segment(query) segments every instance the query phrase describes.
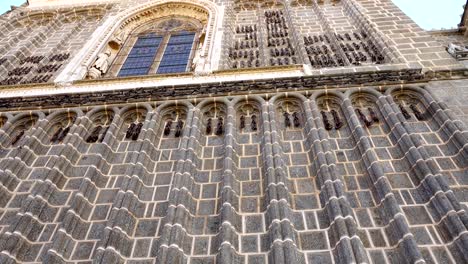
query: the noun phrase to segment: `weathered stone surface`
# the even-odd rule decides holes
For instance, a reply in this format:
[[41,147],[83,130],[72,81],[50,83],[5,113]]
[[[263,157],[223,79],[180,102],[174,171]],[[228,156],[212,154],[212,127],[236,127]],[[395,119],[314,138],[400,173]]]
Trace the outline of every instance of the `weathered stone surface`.
[[[466,68],[448,54],[440,44],[449,39],[464,40],[460,33],[429,33],[421,30],[388,0],[292,1],[254,5],[247,1],[131,1],[93,3],[33,1],[2,16],[0,29],[0,112],[0,263],[391,263],[466,263],[468,259],[467,211],[468,199],[468,104]],[[155,75],[156,63],[148,76],[120,78],[117,74],[133,44],[131,35],[153,30],[148,24],[160,26],[162,22],[170,30],[175,24],[185,28],[190,23],[196,23],[198,40],[206,42],[194,46],[187,73]],[[109,66],[109,70],[92,75],[98,79],[86,80],[90,67],[98,71]]]

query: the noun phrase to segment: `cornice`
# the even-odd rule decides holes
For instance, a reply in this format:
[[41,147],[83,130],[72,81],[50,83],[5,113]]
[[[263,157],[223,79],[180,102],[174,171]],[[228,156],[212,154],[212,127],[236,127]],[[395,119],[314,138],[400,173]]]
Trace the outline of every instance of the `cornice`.
[[[420,70],[414,69],[399,71],[375,72],[348,74],[334,74],[323,76],[296,76],[262,79],[225,81],[182,85],[153,86],[127,89],[113,89],[112,83],[116,80],[108,80],[105,85],[110,89],[100,91],[77,93],[67,93],[29,97],[0,98],[0,109],[8,111],[22,109],[63,107],[88,106],[103,104],[182,99],[192,99],[198,97],[223,96],[242,94],[295,91],[330,88],[341,88],[362,86],[407,84],[411,83],[429,81]],[[80,82],[77,86],[91,83]]]
[[305,74],[303,68],[299,65],[270,67],[256,69],[234,70],[225,70],[214,73],[208,76],[195,76],[191,73],[101,79],[76,81],[72,83],[34,84],[7,86],[0,86],[0,110],[7,111],[22,109],[65,107],[132,102],[199,98],[214,96],[225,96],[242,94],[296,91],[319,89],[339,89],[359,86],[363,87],[379,85],[402,85],[440,80],[468,79],[468,69],[462,69],[431,71],[423,72],[422,68],[413,68],[402,65],[382,65],[378,67],[362,67],[315,70],[309,75]]

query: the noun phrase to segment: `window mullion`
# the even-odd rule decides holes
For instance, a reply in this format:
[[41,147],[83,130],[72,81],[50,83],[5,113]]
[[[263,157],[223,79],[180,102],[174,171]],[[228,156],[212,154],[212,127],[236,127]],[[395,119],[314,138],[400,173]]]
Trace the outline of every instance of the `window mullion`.
[[163,37],[163,38],[159,47],[152,65],[150,71],[148,71],[152,74],[156,74],[157,71],[159,67],[160,63],[162,59],[171,35],[166,33],[167,34],[162,35]]

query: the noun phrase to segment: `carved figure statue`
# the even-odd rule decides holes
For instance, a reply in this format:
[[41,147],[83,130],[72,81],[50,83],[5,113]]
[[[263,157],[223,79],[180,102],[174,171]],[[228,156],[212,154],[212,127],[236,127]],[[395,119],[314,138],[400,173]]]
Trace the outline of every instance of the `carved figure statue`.
[[373,123],[373,121],[369,121],[366,116],[365,116],[361,110],[361,108],[360,110],[359,108],[355,110],[359,118],[366,126],[366,127],[370,127]]
[[325,129],[327,130],[331,130],[333,128],[329,121],[327,116],[325,112],[323,111],[321,111],[322,118],[324,125]]
[[52,143],[56,142],[59,136],[62,132],[63,128],[61,127],[59,127],[54,134],[51,139],[51,140]]
[[96,126],[86,140],[87,143],[93,143],[97,142],[98,138],[99,140],[99,135],[102,128],[102,126],[97,126],[97,128]]
[[110,47],[115,50],[121,49],[120,48],[122,44],[125,37],[126,33],[127,32],[123,31],[115,34],[113,38],[108,42],[109,47]]
[[252,115],[251,118],[251,130],[253,131],[257,131],[257,124],[256,115]]
[[137,124],[132,122],[127,130],[125,138],[128,139],[137,140],[139,135],[141,131],[141,129],[143,125],[144,124],[140,122]]
[[293,122],[295,127],[299,127],[300,125],[299,113],[297,112],[295,112],[292,114],[293,118]]
[[424,116],[415,105],[411,104],[410,107],[410,108],[413,112],[415,116],[419,121],[423,121],[424,120]]
[[331,110],[331,113],[335,122],[335,129],[338,130],[343,126],[343,123],[340,118],[336,110],[332,109],[334,110]]
[[379,122],[379,119],[377,115],[371,107],[369,107],[368,110],[371,118],[373,122]]
[[216,136],[217,134],[218,136],[223,134],[223,119],[224,118],[220,117],[219,116],[216,130],[215,134],[216,132]]
[[133,132],[135,129],[136,125],[135,123],[131,123],[128,128],[126,132],[125,138],[128,139],[130,139],[132,137],[133,133]]
[[182,133],[182,129],[184,124],[182,120],[179,120],[177,123],[176,127],[175,136],[176,137],[180,137]]
[[245,119],[244,115],[241,115],[240,118],[240,128],[241,130],[245,128]]
[[405,118],[406,119],[410,119],[411,117],[407,110],[400,104],[398,105],[400,109],[400,110]]
[[108,49],[106,52],[99,54],[97,59],[94,65],[92,66],[94,67],[102,72],[102,74],[106,73],[108,69],[109,65],[109,64],[108,60],[111,54],[111,53]]
[[25,132],[24,130],[21,130],[19,134],[18,132],[18,136],[17,134],[16,136],[13,140],[11,144],[12,146],[16,144],[23,136]]
[[140,122],[140,123],[137,124],[133,132],[132,136],[132,140],[137,140],[139,135],[141,131],[141,129],[143,125],[144,124]]
[[63,140],[67,135],[70,130],[70,128],[72,127],[68,126],[66,128],[61,131],[61,133],[59,133],[58,138],[57,136],[56,142],[60,142],[63,141]]
[[202,50],[205,39],[206,33],[206,29],[205,27],[199,37],[198,42],[198,46],[196,50],[196,52],[191,65],[192,71],[195,71],[196,68],[200,68],[202,67],[204,62],[203,57]]
[[210,118],[208,118],[206,128],[206,134],[209,135],[211,134],[212,130],[212,126],[211,122],[212,124],[212,119]]
[[170,133],[172,124],[172,120],[168,120],[165,126],[164,131],[164,136],[168,136]]
[[284,112],[283,114],[284,118],[285,127],[289,127],[291,126],[291,122],[289,117],[289,113],[288,112]]
[[105,136],[107,133],[110,127],[111,126],[107,126],[104,130],[104,131],[101,135],[99,139],[99,143],[100,142],[102,143],[105,137]]
[[106,50],[104,53],[100,53],[97,58],[95,62],[88,72],[88,76],[92,79],[96,79],[100,77],[106,73],[108,71],[109,67],[109,58],[111,54],[110,50]]

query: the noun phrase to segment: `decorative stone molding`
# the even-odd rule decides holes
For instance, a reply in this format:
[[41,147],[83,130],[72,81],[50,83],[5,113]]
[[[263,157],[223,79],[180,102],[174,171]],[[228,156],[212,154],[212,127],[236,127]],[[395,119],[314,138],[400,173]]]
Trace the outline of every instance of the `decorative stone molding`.
[[114,2],[117,0],[28,0],[29,7],[36,8],[42,8],[52,6],[69,6],[86,5],[100,3],[104,2],[102,1],[109,2]]
[[112,16],[99,28],[95,32],[94,38],[85,46],[67,67],[63,74],[58,77],[56,81],[69,81],[82,79],[86,76],[88,68],[94,63],[96,57],[100,53],[111,43],[115,43],[114,40],[118,38],[122,40],[135,28],[151,20],[174,15],[196,19],[202,22],[206,25],[206,31],[205,40],[201,50],[201,60],[205,64],[199,67],[203,71],[211,71],[216,70],[209,66],[214,59],[214,43],[219,41],[223,34],[217,30],[221,28],[222,19],[218,16],[221,12],[219,7],[212,2],[205,0],[184,0],[176,2],[172,0],[157,0],[142,4],[121,12],[115,16]]
[[402,82],[420,82],[427,81],[419,69],[413,70],[409,69],[398,71],[390,71],[378,73],[369,72],[352,74],[348,75],[339,74],[324,76],[299,76],[270,79],[261,79],[245,81],[237,80],[232,80],[223,82],[197,83],[188,84],[140,87],[136,89],[123,88],[118,90],[116,86],[106,84],[107,87],[113,87],[113,89],[107,89],[97,92],[53,94],[44,92],[48,96],[22,97],[12,97],[0,99],[0,105],[4,108],[26,108],[32,105],[90,105],[95,103],[106,102],[119,103],[128,101],[131,97],[134,100],[154,100],[192,98],[196,96],[221,96],[229,94],[242,94],[256,92],[287,91],[294,90],[305,90],[313,88],[335,87],[339,88],[348,86],[369,84],[373,85],[386,84],[398,84]]
[[7,14],[11,16],[0,24],[0,28],[5,27],[21,27],[36,26],[39,24],[43,24],[53,22],[71,23],[84,18],[95,18],[98,20],[103,17],[110,6],[108,5],[92,5],[94,6],[81,7],[77,7],[74,9],[53,8],[55,9],[25,9],[21,8],[18,12]]
[[109,68],[109,57],[111,54],[111,50],[107,50],[103,53],[99,54],[97,59],[95,63],[93,65],[88,72],[88,77],[92,79],[96,79],[100,77],[104,74],[106,73]]

